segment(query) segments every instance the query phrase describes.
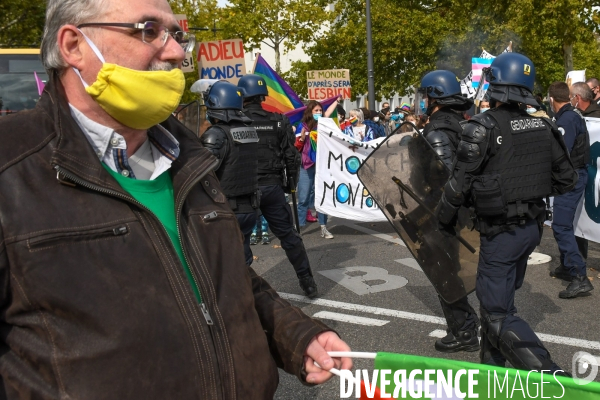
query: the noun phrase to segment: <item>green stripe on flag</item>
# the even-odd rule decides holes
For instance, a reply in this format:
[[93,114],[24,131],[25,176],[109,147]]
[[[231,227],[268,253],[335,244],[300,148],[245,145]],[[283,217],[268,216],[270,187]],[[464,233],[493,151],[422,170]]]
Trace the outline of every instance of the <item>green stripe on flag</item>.
[[[540,373],[453,360],[382,352],[377,354],[375,361],[375,370],[379,370],[378,384],[381,389],[381,370],[392,370],[385,378],[391,382],[385,386],[385,392],[393,394],[396,387],[394,380],[394,374],[398,371],[397,377],[399,382],[403,382],[401,371],[405,371],[406,382],[414,370],[413,380],[425,380],[424,371],[429,370],[433,371],[429,377],[433,382],[437,382],[438,378],[450,381],[453,388],[458,373],[460,391],[465,395],[465,399],[477,398],[482,399],[519,399],[548,398],[574,400],[600,400],[600,383],[593,382],[582,385],[577,384],[571,377],[555,376],[549,373]],[[398,398],[426,398],[424,394],[420,397],[411,397],[407,386],[398,390]],[[469,370],[472,382],[478,382],[469,386]],[[437,399],[437,389],[433,389],[432,393]],[[454,388],[452,392],[456,397],[457,392]]]

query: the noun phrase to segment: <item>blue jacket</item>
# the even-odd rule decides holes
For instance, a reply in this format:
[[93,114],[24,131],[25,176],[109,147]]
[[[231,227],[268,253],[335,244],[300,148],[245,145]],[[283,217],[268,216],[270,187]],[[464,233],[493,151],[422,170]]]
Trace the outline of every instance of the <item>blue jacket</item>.
[[564,129],[563,138],[570,154],[573,149],[576,137],[586,132],[585,120],[582,117],[578,112],[574,111],[573,107],[569,104],[565,104],[556,114],[554,118],[557,126],[563,130]]

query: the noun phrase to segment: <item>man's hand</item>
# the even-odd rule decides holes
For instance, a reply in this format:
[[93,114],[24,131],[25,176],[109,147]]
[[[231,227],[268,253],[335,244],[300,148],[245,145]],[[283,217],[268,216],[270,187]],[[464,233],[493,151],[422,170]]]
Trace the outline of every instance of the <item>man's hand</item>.
[[[332,368],[343,369],[352,369],[353,365],[352,359],[348,358],[335,358],[331,357],[326,353],[329,351],[350,351],[350,347],[345,342],[341,340],[335,332],[329,331],[318,334],[314,337],[305,350],[304,365],[305,369],[308,374],[306,380],[310,384],[320,384],[325,382],[333,376],[328,370]],[[314,363],[316,361],[322,368],[317,367]]]

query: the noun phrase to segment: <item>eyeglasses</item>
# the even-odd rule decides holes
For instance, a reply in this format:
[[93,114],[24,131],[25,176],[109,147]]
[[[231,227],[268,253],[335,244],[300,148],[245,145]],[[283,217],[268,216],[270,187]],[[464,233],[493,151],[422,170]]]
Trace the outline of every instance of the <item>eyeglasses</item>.
[[153,44],[160,40],[160,47],[164,47],[170,35],[183,48],[186,53],[190,52],[194,49],[196,41],[194,35],[183,31],[170,32],[166,27],[154,21],[147,21],[143,23],[87,23],[81,24],[76,28],[91,27],[120,27],[141,30],[142,34],[142,42],[149,44]]

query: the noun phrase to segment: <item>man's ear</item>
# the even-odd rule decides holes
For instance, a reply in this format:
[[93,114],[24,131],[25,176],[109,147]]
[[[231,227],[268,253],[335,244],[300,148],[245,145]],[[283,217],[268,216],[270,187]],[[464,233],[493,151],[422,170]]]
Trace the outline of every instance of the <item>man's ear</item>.
[[62,57],[67,64],[80,70],[84,68],[84,61],[82,52],[80,47],[85,40],[75,25],[65,25],[60,28],[57,37],[57,44]]

